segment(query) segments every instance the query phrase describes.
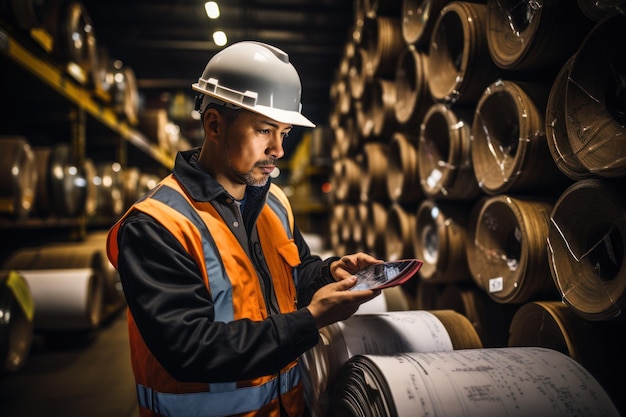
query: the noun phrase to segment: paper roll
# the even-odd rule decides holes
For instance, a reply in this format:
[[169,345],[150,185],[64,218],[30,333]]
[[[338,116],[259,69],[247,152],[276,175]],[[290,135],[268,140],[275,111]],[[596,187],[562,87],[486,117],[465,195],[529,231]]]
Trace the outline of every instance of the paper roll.
[[433,416],[465,417],[522,416],[563,417],[575,415],[618,417],[620,414],[600,384],[582,366],[566,355],[550,349],[534,347],[476,349],[439,352],[414,352],[389,355],[361,355],[353,357],[343,369],[330,401],[329,416],[373,417],[382,415],[396,417]]
[[351,357],[361,354],[389,354],[401,352],[432,352],[453,350],[455,345],[459,345],[455,339],[456,332],[451,327],[462,327],[464,333],[475,335],[473,344],[463,344],[464,347],[482,347],[476,331],[465,317],[451,311],[432,312],[421,310],[413,311],[397,311],[374,314],[357,314],[344,321],[338,322],[320,329],[320,341],[317,346],[305,353],[302,357],[304,367],[303,378],[305,394],[312,416],[319,417],[324,416],[330,391],[342,367]]
[[25,279],[30,287],[35,306],[34,324],[36,329],[42,331],[55,331],[90,330],[96,328],[99,324],[101,316],[102,284],[100,276],[90,268],[78,268],[73,269],[22,270],[18,271]]

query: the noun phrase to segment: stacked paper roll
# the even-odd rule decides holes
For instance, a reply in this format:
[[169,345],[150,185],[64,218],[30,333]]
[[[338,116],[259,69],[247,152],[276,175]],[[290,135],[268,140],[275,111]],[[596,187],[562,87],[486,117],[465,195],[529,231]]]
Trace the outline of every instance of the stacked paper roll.
[[450,310],[432,311],[414,310],[416,311],[399,311],[374,314],[359,314],[342,321],[320,329],[320,341],[316,347],[306,353],[302,358],[307,372],[304,372],[305,397],[314,416],[325,416],[329,393],[342,367],[351,357],[361,354],[387,354],[401,352],[433,352],[467,348],[481,348],[482,344],[474,328],[466,317]]
[[619,417],[618,411],[600,384],[578,363],[566,355],[550,349],[534,347],[476,349],[433,352],[416,352],[387,355],[359,355],[352,358],[347,363],[333,391],[329,409],[331,417],[341,416],[360,417],[388,416],[395,417],[436,416],[459,417],[480,416],[484,417],[521,416],[563,417],[568,416],[596,416]]

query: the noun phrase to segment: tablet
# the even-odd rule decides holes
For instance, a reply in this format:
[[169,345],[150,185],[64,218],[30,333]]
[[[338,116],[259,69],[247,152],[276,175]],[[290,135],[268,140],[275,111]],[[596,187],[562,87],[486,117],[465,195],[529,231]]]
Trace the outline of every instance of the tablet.
[[399,285],[407,281],[417,273],[423,264],[422,260],[414,259],[404,259],[400,260],[375,264],[361,270],[354,274],[357,278],[357,283],[350,290],[376,289],[380,289]]

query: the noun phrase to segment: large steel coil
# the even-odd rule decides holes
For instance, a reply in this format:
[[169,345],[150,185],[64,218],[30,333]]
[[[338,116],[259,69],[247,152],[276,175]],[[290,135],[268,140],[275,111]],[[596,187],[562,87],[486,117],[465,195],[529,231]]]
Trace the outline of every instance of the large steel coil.
[[354,232],[358,224],[359,219],[357,205],[352,203],[347,203],[349,204],[345,204],[343,212],[343,217],[341,221],[340,232],[340,238],[344,245],[348,248],[355,249],[357,243],[355,240],[355,234]]
[[365,233],[365,247],[371,255],[382,259],[387,255],[386,240],[385,235],[387,231],[387,224],[388,210],[385,205],[377,201],[369,200],[367,204],[366,221],[364,225]]
[[573,151],[570,143],[567,130],[566,95],[566,90],[574,57],[572,56],[563,66],[557,75],[552,85],[546,108],[546,118],[545,118],[547,142],[551,155],[557,166],[568,178],[575,180],[579,180],[592,176],[589,171],[578,159],[576,155]]
[[66,69],[71,76],[81,83],[92,87],[97,74],[98,47],[93,23],[89,13],[81,1],[75,0],[70,0],[61,4],[59,32],[54,34],[56,49],[63,63],[67,65]]
[[368,227],[366,222],[368,207],[367,203],[364,201],[354,204],[355,210],[355,218],[352,224],[351,233],[351,238],[354,242],[354,248],[359,251],[365,250],[365,236],[367,232],[366,228]]
[[22,136],[0,136],[0,147],[2,151],[0,155],[0,212],[21,219],[25,218],[34,210],[38,176],[35,155],[28,140]]
[[341,230],[343,219],[343,213],[345,210],[345,205],[341,203],[336,203],[332,205],[329,222],[329,228],[330,246],[332,250],[336,253],[348,253],[345,249],[341,237]]
[[515,198],[505,195],[498,195],[484,198],[475,204],[468,229],[469,243],[467,247],[467,256],[469,268],[473,279],[479,287],[486,291],[493,300],[500,303],[522,303],[536,299],[554,299],[557,295],[555,285],[552,281],[546,255],[550,215],[553,206],[550,202],[519,197]]
[[388,151],[388,144],[379,142],[371,142],[364,144],[361,162],[360,193],[361,197],[361,201],[380,201],[384,202],[388,200],[389,194],[387,187],[387,179],[388,161],[387,157]]
[[429,199],[424,199],[418,208],[416,215],[415,230],[412,234],[414,241],[414,257],[424,262],[418,274],[424,282],[437,284],[472,280],[468,267],[466,249],[468,244],[467,231],[471,204],[442,202]]
[[428,85],[428,74],[427,55],[423,52],[418,51],[414,46],[407,46],[399,55],[395,74],[396,90],[396,100],[394,106],[394,112],[397,123],[400,125],[408,128],[418,126],[421,122],[423,115],[432,103],[432,99]]
[[96,164],[97,176],[95,180],[97,188],[97,214],[104,217],[116,218],[123,213],[125,203],[124,198],[124,170],[118,162],[103,162]]
[[580,10],[576,2],[569,0],[553,0],[544,2],[511,0],[487,0],[490,11],[487,23],[487,38],[490,54],[493,60],[500,68],[516,71],[532,71],[541,70],[549,72],[560,67],[576,50],[591,25]]
[[406,134],[400,132],[396,132],[389,143],[389,149],[387,183],[390,201],[405,204],[416,204],[423,196],[423,192],[420,185],[419,176],[417,150],[417,137]]
[[333,205],[332,217],[330,222],[331,242],[333,251],[339,254],[352,253],[361,249],[362,242],[355,241],[355,231],[358,236],[358,229],[362,227],[359,221],[359,212],[357,204],[348,202],[338,203]]
[[360,163],[349,157],[345,157],[333,162],[333,171],[331,181],[333,185],[334,195],[337,201],[344,202],[359,202],[361,195],[361,187],[360,183],[361,179],[361,168]]
[[437,102],[427,111],[421,124],[418,151],[418,164],[421,187],[427,197],[435,199],[464,200],[474,200],[482,193],[474,174],[471,153],[471,142],[472,138],[471,125],[474,116],[472,108],[452,108]]
[[368,63],[367,51],[360,44],[356,49],[350,63],[349,76],[349,90],[353,100],[360,100],[365,90],[365,86],[370,79],[372,78],[367,69]]
[[131,66],[126,65],[120,60],[114,60],[112,72],[114,82],[111,89],[112,106],[118,116],[127,122],[131,125],[136,126],[138,122],[140,104],[138,87],[135,73]]
[[369,79],[366,83],[361,99],[353,101],[352,106],[354,110],[359,143],[363,143],[368,141],[372,138],[374,123],[375,99],[375,93],[372,87],[375,83],[375,79]]
[[350,113],[341,117],[339,121],[338,126],[334,131],[334,140],[332,154],[333,159],[338,159],[351,156],[357,149],[359,141],[358,129],[356,125],[356,120],[354,105]]
[[395,115],[395,106],[397,94],[395,81],[390,79],[376,78],[371,85],[372,95],[372,101],[371,106],[372,112],[371,116],[372,122],[372,129],[371,133],[373,137],[385,141],[389,138],[396,129],[397,125]]
[[93,76],[93,89],[96,96],[108,104],[111,104],[111,92],[114,82],[113,78],[114,76],[114,65],[108,48],[98,42],[97,47],[96,58],[94,63]]
[[404,0],[402,6],[401,14],[402,32],[403,38],[408,45],[415,45],[420,49],[427,49],[434,27],[437,18],[442,9],[446,4],[451,2],[451,0]]
[[585,179],[575,183],[562,193],[552,209],[548,235],[549,264],[551,275],[563,301],[582,317],[589,320],[600,320],[625,319],[623,311],[626,306],[626,202],[622,186],[618,187],[595,179]]
[[569,141],[573,152],[584,167],[596,176],[607,177],[622,177],[626,175],[626,102],[624,91],[626,75],[626,45],[621,40],[626,38],[626,16],[622,14],[615,14],[598,23],[581,44],[572,64],[566,89],[566,122]]
[[[334,104],[333,113],[330,115],[338,121],[341,115],[346,115],[349,113],[352,103],[352,99],[349,88],[349,80],[347,75],[336,79],[331,85],[330,98]],[[330,125],[332,128],[336,128],[337,126]]]
[[480,97],[485,88],[497,79],[500,71],[493,62],[489,54],[486,33],[486,27],[489,10],[487,5],[460,1],[455,1],[446,5],[441,11],[435,24],[428,51],[428,83],[431,94],[435,101],[451,103],[474,104]]
[[526,193],[530,192],[534,194],[550,191],[566,183],[566,178],[556,165],[550,153],[545,134],[545,109],[550,87],[543,84],[514,82],[501,79],[489,86],[484,92],[477,105],[472,126],[472,159],[475,176],[481,188],[488,194],[494,195],[510,192]]
[[85,170],[84,163],[79,163],[75,157],[71,145],[64,143],[56,143],[52,148],[49,163],[48,183],[53,211],[58,217],[72,217],[83,215],[85,211],[88,194],[88,181]]
[[362,33],[361,44],[366,49],[366,72],[370,78],[392,78],[395,73],[396,63],[398,55],[405,46],[402,36],[398,17],[382,16],[377,17],[365,20]]
[[415,228],[415,214],[405,209],[399,204],[392,204],[389,208],[387,218],[387,229],[385,234],[386,244],[385,242],[386,252],[385,260],[397,260],[411,258],[414,256],[414,249],[412,236]]

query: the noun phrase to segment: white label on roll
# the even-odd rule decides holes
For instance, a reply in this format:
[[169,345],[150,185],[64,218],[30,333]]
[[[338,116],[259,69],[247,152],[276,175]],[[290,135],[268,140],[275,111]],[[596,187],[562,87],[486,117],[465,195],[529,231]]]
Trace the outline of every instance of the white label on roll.
[[434,188],[439,182],[443,176],[442,172],[441,171],[437,169],[433,169],[430,174],[427,178],[426,182],[427,184],[430,188]]
[[496,278],[491,278],[489,281],[489,292],[492,293],[498,292],[503,290],[503,279],[502,277],[498,277]]

